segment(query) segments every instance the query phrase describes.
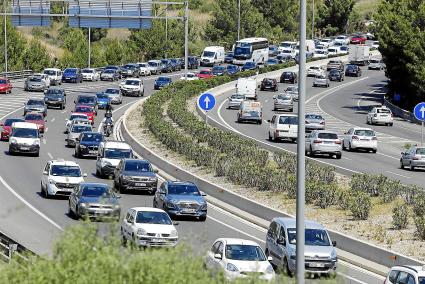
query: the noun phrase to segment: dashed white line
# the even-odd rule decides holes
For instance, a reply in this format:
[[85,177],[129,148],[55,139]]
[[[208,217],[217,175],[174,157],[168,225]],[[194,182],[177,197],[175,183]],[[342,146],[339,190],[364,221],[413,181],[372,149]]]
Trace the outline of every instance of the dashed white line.
[[52,124],[55,120],[55,118],[52,118],[51,120]]

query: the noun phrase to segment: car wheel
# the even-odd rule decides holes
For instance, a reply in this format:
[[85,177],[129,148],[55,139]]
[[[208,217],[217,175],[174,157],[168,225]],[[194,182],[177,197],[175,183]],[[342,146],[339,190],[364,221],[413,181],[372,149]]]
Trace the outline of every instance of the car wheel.
[[292,277],[292,272],[290,271],[288,262],[286,256],[283,261],[283,273],[290,277]]
[[409,165],[409,170],[412,171],[416,170],[414,169],[416,168],[412,165],[411,161]]
[[309,152],[309,156],[314,157],[315,155],[315,153],[313,151],[311,146],[310,145]]
[[200,218],[199,216],[199,221],[203,222],[206,221],[207,216],[201,216]]
[[337,159],[341,159],[342,155],[341,153],[337,153],[336,156]]
[[351,144],[349,141],[348,147],[348,151],[351,151],[349,152],[353,151],[352,146],[351,148]]
[[404,169],[404,165],[403,164],[402,159],[400,159],[400,169]]
[[271,135],[269,131],[268,135],[269,137],[269,141],[273,141],[273,137]]
[[157,203],[155,197],[153,200],[153,207],[156,208],[157,208]]
[[377,153],[377,149],[372,149],[372,151],[371,149],[372,153]]
[[369,118],[367,116],[366,120],[366,124],[369,124],[367,125],[371,124],[369,122]]
[[76,216],[74,212],[72,211],[70,203],[69,202],[68,209],[68,216],[72,218],[72,219],[76,219]]
[[390,123],[389,126],[392,127],[393,125],[393,123]]

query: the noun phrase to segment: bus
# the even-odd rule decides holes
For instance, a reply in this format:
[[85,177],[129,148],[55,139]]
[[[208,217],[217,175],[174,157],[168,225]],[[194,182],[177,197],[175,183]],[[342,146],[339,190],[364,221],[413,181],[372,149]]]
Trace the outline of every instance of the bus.
[[233,49],[234,51],[234,55],[233,64],[239,65],[243,65],[245,63],[250,61],[259,64],[264,64],[268,60],[269,48],[269,41],[265,38],[246,38],[236,42]]

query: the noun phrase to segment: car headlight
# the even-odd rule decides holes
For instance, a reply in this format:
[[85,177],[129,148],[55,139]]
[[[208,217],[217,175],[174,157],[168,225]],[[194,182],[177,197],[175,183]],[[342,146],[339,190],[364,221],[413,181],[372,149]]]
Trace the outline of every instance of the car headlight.
[[158,179],[156,177],[153,177],[149,178],[149,181],[156,181]]
[[88,203],[83,203],[85,202],[81,203],[80,202],[79,206],[84,208],[88,206]]
[[175,204],[169,201],[167,203],[166,201],[166,206],[169,208],[175,208],[176,207]]
[[231,263],[227,263],[226,268],[226,270],[233,272],[238,272],[238,269],[235,265]]
[[336,250],[333,250],[331,254],[331,257],[332,261],[336,261],[337,259],[337,255]]
[[140,228],[137,230],[137,235],[146,235],[147,233],[148,232],[144,229]]
[[33,143],[33,145],[40,145],[40,141],[38,140],[34,140]]
[[11,138],[10,141],[11,144],[17,144],[18,143],[16,138]]
[[178,233],[177,230],[173,229],[170,234],[170,237],[177,238],[178,237]]
[[266,270],[266,273],[270,274],[274,273],[274,269],[273,269],[272,265],[269,265]]
[[56,183],[54,180],[50,179],[49,178],[49,183],[55,185]]

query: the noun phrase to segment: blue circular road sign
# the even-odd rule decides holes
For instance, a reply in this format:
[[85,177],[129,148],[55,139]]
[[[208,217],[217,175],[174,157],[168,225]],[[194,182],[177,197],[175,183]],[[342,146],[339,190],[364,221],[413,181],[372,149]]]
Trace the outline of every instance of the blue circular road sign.
[[212,94],[208,93],[203,93],[198,99],[198,104],[202,110],[207,111],[208,111],[214,108],[216,102],[215,98]]
[[420,121],[425,121],[425,102],[418,103],[415,107],[413,112],[416,119]]

